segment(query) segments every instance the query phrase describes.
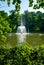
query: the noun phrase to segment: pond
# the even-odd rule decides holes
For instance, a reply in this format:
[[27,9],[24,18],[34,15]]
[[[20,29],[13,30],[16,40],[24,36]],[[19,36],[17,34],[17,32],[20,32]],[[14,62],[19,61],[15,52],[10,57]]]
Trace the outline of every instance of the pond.
[[7,35],[7,39],[5,43],[7,43],[7,46],[13,46],[17,45],[21,44],[19,45],[26,44],[30,46],[34,46],[32,47],[38,46],[42,44],[44,44],[44,34],[36,33],[23,33],[25,34],[17,33],[10,33]]

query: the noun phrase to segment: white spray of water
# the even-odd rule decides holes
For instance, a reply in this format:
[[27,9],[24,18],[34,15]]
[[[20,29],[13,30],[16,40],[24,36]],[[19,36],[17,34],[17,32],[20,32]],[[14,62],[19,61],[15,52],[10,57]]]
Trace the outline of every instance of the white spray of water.
[[23,25],[22,18],[21,19],[21,25],[17,27],[19,28],[17,29],[18,39],[19,43],[23,42],[25,37],[26,29],[27,28]]

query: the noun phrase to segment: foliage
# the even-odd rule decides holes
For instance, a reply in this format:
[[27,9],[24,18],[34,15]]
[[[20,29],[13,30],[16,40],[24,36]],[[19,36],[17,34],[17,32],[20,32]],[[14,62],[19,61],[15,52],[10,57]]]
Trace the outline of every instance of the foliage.
[[40,48],[35,48],[31,50],[31,52],[29,56],[32,63],[32,65],[35,65],[33,64],[38,65],[43,65],[44,63],[44,53],[43,55],[44,51],[44,47],[38,47]]
[[[9,24],[10,22],[10,27],[12,28],[12,32],[16,32],[16,30],[18,25],[18,21],[20,9],[20,6],[21,0],[12,0],[12,3],[11,0],[7,0],[7,3],[9,7],[11,2],[14,6],[15,4],[15,10],[13,11],[12,9],[11,13],[10,17],[9,15],[10,20]],[[1,2],[5,2],[5,0],[0,0]]]
[[[32,5],[34,9],[36,9],[43,8],[44,10],[44,0],[36,0],[36,2],[36,3],[35,5],[34,1],[35,2],[34,0],[29,0],[29,7],[31,7]],[[34,7],[33,4],[34,2],[34,4]]]
[[[25,11],[23,15],[23,23],[25,23],[26,28],[27,32],[44,32],[44,13],[42,13],[39,11],[35,13],[36,12],[31,12]],[[24,20],[25,18],[25,22]]]
[[6,39],[5,35],[10,32],[13,30],[10,28],[9,20],[8,22],[8,17],[7,13],[3,12],[5,11],[0,11],[0,41],[5,41]]
[[44,65],[44,47],[40,46],[42,47],[34,48],[34,49],[30,47],[29,48],[26,44],[25,46],[16,46],[13,48],[8,49],[1,47],[0,50],[0,65]]
[[[38,8],[36,9],[43,8],[44,8],[44,0],[36,0],[36,2],[36,3],[35,5],[34,1],[35,2],[34,0],[29,0],[29,7],[31,7],[32,5],[34,9]],[[13,0],[12,4],[16,5],[15,6],[15,10],[18,11],[20,10],[20,6],[21,0]],[[12,0],[7,0],[7,4],[10,5],[10,1]],[[1,1],[6,1],[4,0],[0,0]],[[34,2],[34,4],[34,7],[33,4]]]
[[[13,0],[12,3],[13,4],[15,5],[15,11],[18,12],[19,12],[20,8],[20,6],[21,0]],[[9,5],[10,7],[11,0],[7,0],[8,7]],[[0,0],[1,1],[5,2],[5,0]]]
[[9,14],[10,24],[11,29],[12,27],[12,32],[16,32],[18,25],[19,20],[18,22],[19,17],[19,13],[15,13],[15,11],[13,9],[10,13],[12,14],[10,16]]
[[[6,1],[9,7],[11,2],[14,6],[15,4],[15,10],[13,11],[12,12],[10,16],[9,15],[10,19],[10,27],[12,28],[12,32],[16,32],[17,27],[18,23],[18,19],[20,10],[20,6],[21,0],[12,0],[12,3],[11,0],[8,0]],[[0,0],[1,2],[5,2],[5,0]]]

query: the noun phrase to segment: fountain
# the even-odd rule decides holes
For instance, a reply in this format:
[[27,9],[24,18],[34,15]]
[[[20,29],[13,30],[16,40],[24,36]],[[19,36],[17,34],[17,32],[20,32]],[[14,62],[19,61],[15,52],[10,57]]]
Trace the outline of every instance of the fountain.
[[21,34],[26,33],[26,29],[24,25],[23,26],[22,17],[21,20],[21,24],[22,25],[18,26],[17,33],[23,33]]
[[26,30],[26,28],[23,23],[22,20],[22,16],[21,19],[21,25],[17,27],[19,28],[17,30],[18,42],[20,43],[24,42]]

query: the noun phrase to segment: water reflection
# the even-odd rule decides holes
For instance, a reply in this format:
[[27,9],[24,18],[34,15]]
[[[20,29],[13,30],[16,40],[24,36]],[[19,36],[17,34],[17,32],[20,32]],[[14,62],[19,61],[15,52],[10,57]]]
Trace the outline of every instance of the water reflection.
[[26,42],[26,44],[34,46],[38,46],[39,45],[44,44],[44,34],[32,33],[23,33],[25,34],[18,33],[14,34],[16,33],[11,33],[7,35],[7,41],[6,39],[7,45],[8,46],[14,46],[19,44],[23,44],[21,43]]

